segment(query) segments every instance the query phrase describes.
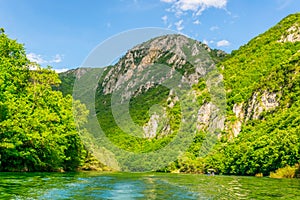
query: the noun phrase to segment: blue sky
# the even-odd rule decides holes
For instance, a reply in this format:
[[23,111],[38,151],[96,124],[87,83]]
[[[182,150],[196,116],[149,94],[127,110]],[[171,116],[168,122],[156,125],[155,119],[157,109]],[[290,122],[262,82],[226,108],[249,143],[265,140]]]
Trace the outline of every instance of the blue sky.
[[270,28],[286,16],[300,11],[300,0],[111,0],[107,1],[97,0],[42,0],[0,0],[0,27],[3,27],[10,38],[16,39],[25,46],[28,57],[38,62],[43,66],[49,65],[59,70],[79,67],[91,50],[106,39],[121,32],[133,29],[147,27],[155,27],[166,28],[177,31],[208,44],[211,48],[218,48],[229,52],[248,42],[252,38]]

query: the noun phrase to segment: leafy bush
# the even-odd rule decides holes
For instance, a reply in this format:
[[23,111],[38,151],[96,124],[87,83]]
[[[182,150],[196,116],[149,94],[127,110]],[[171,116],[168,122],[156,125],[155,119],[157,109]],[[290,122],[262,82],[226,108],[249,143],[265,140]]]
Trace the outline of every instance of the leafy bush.
[[295,167],[287,166],[286,167],[277,169],[275,172],[271,172],[270,175],[271,178],[292,178],[296,177],[296,171],[297,169],[295,165]]

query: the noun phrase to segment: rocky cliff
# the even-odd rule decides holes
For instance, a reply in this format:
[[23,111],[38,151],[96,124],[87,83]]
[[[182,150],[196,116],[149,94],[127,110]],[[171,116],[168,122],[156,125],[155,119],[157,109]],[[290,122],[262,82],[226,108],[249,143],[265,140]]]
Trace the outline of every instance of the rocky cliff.
[[[143,127],[143,137],[148,138],[159,138],[174,132],[170,124],[170,117],[168,113],[180,100],[173,88],[185,84],[192,88],[189,95],[195,103],[197,100],[197,92],[192,87],[197,85],[200,79],[206,77],[208,73],[216,69],[215,60],[224,57],[225,53],[219,50],[212,50],[206,45],[181,35],[167,35],[150,40],[131,49],[120,60],[115,66],[107,70],[102,82],[100,83],[97,96],[101,97],[112,95],[121,89],[122,91],[122,102],[130,99],[130,102],[136,102],[135,98],[139,99],[155,90],[160,90],[161,85],[168,80],[172,80],[179,75],[180,79],[178,82],[169,84],[166,93],[162,93],[158,94],[161,100],[159,103],[163,112],[160,114],[155,111],[151,113],[146,110],[147,106],[131,104],[130,109],[135,113],[140,112],[150,116],[145,118],[139,125]],[[223,126],[212,118],[216,118],[217,107],[211,102],[207,105],[199,105],[197,126],[198,130],[215,129],[223,129]],[[149,96],[146,100],[150,102],[153,97]],[[100,110],[104,109],[103,106]],[[159,102],[153,102],[154,104]]]

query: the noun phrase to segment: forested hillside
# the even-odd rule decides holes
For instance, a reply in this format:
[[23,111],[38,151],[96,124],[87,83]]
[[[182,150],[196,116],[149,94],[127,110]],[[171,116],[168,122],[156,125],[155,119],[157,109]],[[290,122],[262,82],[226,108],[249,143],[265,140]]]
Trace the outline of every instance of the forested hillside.
[[286,17],[278,24],[263,34],[258,36],[242,47],[238,50],[233,52],[226,61],[220,63],[219,67],[224,77],[225,86],[227,93],[227,127],[224,133],[223,141],[217,149],[206,159],[209,166],[219,169],[222,173],[231,174],[253,175],[259,173],[267,175],[271,172],[288,165],[293,166],[300,162],[300,73],[299,75],[300,68],[299,64],[300,60],[300,13]]

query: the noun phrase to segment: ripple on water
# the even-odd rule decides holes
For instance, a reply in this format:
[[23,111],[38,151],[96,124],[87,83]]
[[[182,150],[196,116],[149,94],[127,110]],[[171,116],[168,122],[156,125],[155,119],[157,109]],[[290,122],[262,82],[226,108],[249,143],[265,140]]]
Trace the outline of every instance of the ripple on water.
[[110,173],[63,173],[58,174],[54,173],[0,173],[0,199],[86,199],[90,200],[95,199],[108,199],[115,200],[138,199],[169,199],[173,200],[182,199],[299,199],[300,180],[278,179],[248,177],[224,176],[214,176],[175,174],[168,174],[154,173],[150,174]]

